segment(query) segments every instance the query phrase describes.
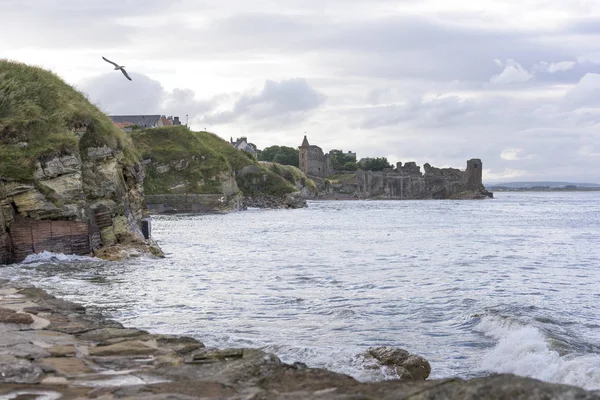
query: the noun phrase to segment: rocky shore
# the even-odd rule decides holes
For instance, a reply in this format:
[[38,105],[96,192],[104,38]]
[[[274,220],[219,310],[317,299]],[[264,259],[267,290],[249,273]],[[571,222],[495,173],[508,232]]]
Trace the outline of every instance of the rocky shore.
[[570,386],[553,384],[511,375],[497,375],[467,380],[456,378],[425,381],[431,371],[426,360],[400,349],[377,348],[368,350],[364,356],[373,368],[394,368],[402,379],[379,382],[362,383],[348,376],[298,363],[292,365],[281,362],[276,356],[257,349],[225,349],[209,348],[194,338],[154,334],[141,330],[129,328],[92,312],[77,304],[62,300],[32,286],[14,282],[0,281],[0,399],[162,399],[244,399],[248,400],[271,399],[528,399],[600,399],[600,391],[593,392]]

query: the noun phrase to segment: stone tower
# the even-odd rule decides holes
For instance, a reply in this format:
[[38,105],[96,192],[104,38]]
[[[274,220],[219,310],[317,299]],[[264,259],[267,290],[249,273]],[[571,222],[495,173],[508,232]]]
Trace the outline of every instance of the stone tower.
[[306,135],[305,135],[303,140],[301,146],[299,146],[299,168],[304,174],[308,175],[308,160],[309,148],[310,146]]
[[305,134],[301,147],[299,145],[299,169],[308,176],[324,178],[330,175],[332,172],[331,162],[329,154],[324,154],[321,148],[314,145],[310,145]]
[[475,190],[484,189],[482,181],[482,161],[479,159],[471,159],[467,161],[467,168],[465,172],[466,180],[466,188],[470,190]]

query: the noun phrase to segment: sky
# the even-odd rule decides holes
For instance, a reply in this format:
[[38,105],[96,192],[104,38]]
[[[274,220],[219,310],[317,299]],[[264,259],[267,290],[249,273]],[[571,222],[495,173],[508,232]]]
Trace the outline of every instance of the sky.
[[[300,146],[305,133],[310,143],[324,148],[356,152],[361,157],[387,157],[391,163],[414,161],[440,167],[465,168],[468,158],[482,158],[485,182],[532,181],[545,180],[600,183],[600,0],[325,0],[0,0],[3,21],[0,25],[0,57],[48,68],[88,95],[89,99],[109,115],[150,114],[177,115],[194,130],[208,130],[226,139],[245,136],[260,149],[271,145]],[[100,57],[104,56],[124,66],[133,79],[130,83]]]

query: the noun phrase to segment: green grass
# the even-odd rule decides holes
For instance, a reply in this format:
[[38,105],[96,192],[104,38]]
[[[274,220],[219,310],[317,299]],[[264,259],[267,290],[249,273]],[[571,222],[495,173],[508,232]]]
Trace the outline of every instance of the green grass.
[[337,184],[345,184],[343,183],[349,184],[356,183],[356,174],[354,171],[353,173],[345,174],[341,174],[329,176],[327,179],[328,180],[332,183]]
[[[247,165],[256,164],[254,161],[222,139],[212,133],[191,131],[183,126],[158,128],[138,130],[131,132],[132,140],[141,153],[144,159],[151,159],[152,163],[148,167],[144,186],[146,194],[168,194],[172,192],[170,188],[182,182],[185,186],[184,192],[199,194],[221,193],[221,183],[217,176],[224,172],[233,175],[232,171],[239,170]],[[169,172],[159,173],[157,169],[158,164],[169,164],[184,159],[189,162],[189,166],[180,172],[172,168]]]
[[306,176],[300,169],[294,166],[288,165],[284,165],[276,163],[268,162],[261,162],[261,164],[267,167],[271,171],[281,176],[290,183],[295,186],[297,182],[298,183],[307,188],[310,192],[315,194],[318,192],[317,187],[314,181]]
[[[183,126],[176,126],[132,131],[131,136],[135,145],[141,153],[143,158],[152,160],[148,167],[144,186],[146,194],[167,194],[172,193],[171,187],[181,183],[185,185],[184,193],[221,193],[221,183],[217,176],[224,172],[236,177],[236,181],[241,192],[247,196],[256,196],[262,194],[280,196],[296,191],[294,184],[296,180],[306,179],[316,188],[313,182],[307,178],[296,167],[276,165],[276,167],[260,164],[243,152],[236,149],[226,141],[211,133],[202,131],[198,132],[191,131]],[[157,164],[169,164],[183,159],[189,160],[189,166],[181,171],[171,170],[165,173],[158,173]],[[239,173],[244,167],[254,165],[261,167],[261,172],[256,174],[247,174],[242,177]]]
[[[65,154],[78,153],[84,160],[87,155],[82,149],[104,145],[121,150],[125,155],[123,161],[130,164],[139,161],[139,156],[128,137],[112,123],[109,117],[104,114],[81,93],[66,83],[55,74],[43,69],[12,61],[0,60],[0,177],[28,181],[32,181],[36,160],[44,160]],[[81,138],[74,131],[81,131]]]

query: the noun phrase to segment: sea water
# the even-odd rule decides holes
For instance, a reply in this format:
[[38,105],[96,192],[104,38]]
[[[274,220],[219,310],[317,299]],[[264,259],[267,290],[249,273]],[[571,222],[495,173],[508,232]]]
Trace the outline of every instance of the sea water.
[[325,367],[366,381],[393,378],[389,372],[367,369],[360,355],[370,346],[395,346],[423,356],[432,364],[432,378],[481,376],[493,372],[505,372],[594,389],[600,389],[600,192],[558,192],[549,193],[496,193],[496,198],[479,201],[311,201],[308,208],[299,210],[253,210],[223,215],[163,215],[153,217],[152,234],[166,253],[165,259],[140,258],[125,262],[107,262],[92,258],[47,254],[31,256],[24,263],[0,268],[0,277],[31,282],[54,294],[101,311],[124,324],[159,333],[183,334],[196,337],[207,345],[223,347],[259,347],[278,355],[285,362],[300,361],[314,367]]

